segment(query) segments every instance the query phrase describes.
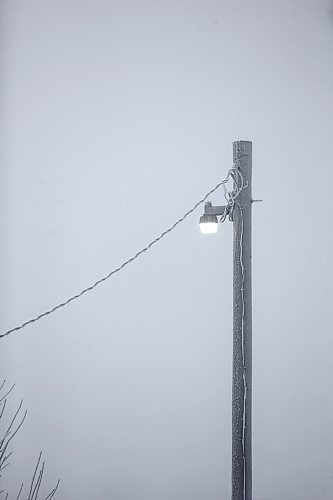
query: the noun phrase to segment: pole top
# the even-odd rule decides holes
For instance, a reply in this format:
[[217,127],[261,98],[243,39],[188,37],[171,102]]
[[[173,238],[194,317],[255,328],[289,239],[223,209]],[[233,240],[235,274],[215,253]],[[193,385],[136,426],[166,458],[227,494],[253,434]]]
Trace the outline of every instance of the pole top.
[[248,141],[241,140],[233,142],[233,156],[234,160],[241,157],[246,156],[251,156],[252,154],[252,141]]

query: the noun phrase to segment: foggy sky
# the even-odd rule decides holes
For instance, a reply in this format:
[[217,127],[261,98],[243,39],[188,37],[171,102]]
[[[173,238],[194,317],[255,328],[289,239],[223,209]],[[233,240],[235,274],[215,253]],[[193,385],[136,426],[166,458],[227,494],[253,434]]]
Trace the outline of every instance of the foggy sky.
[[[253,500],[330,500],[333,492],[332,311],[332,138],[333,38],[332,5],[326,0],[263,1],[189,0],[80,0],[1,0],[1,24],[1,198],[1,331],[11,328],[76,293],[123,262],[168,227],[223,178],[232,164],[232,141],[253,140],[253,195],[265,201],[253,207]],[[1,342],[1,377],[17,384],[12,399],[13,407],[22,396],[29,415],[13,446],[15,453],[2,484],[14,494],[23,480],[29,478],[41,448],[47,461],[44,491],[51,489],[59,476],[62,482],[56,498],[68,500],[225,500],[230,498],[231,456],[232,288],[232,227],[225,223],[214,238],[199,234],[200,209],[173,232],[126,269],[78,301]],[[213,203],[223,204],[222,190],[210,198]]]

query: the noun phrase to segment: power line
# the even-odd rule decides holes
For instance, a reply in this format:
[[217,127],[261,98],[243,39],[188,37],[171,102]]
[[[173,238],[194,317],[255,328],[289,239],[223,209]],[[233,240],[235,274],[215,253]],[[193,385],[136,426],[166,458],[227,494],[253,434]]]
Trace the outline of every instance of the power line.
[[[220,187],[223,185],[226,193],[226,185],[230,179],[234,180],[234,169],[230,169],[227,174],[226,178],[209,191],[204,197],[194,204],[194,206],[190,209],[167,229],[161,233],[158,237],[153,240],[146,246],[140,250],[133,256],[124,262],[118,267],[114,269],[104,276],[96,281],[91,285],[85,288],[73,296],[36,316],[13,328],[6,331],[0,335],[0,338],[5,337],[22,329],[31,324],[36,322],[45,317],[66,306],[86,293],[93,290],[97,286],[125,268],[129,264],[136,260],[141,255],[146,252],[155,244],[171,232],[202,204],[206,199]],[[233,195],[233,200],[236,198]],[[236,196],[239,194],[238,191]]]

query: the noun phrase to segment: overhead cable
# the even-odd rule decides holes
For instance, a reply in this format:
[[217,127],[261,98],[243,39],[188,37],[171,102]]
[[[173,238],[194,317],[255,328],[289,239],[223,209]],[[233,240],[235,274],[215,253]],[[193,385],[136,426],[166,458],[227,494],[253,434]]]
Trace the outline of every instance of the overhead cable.
[[[134,261],[141,255],[146,252],[155,244],[171,232],[180,224],[203,203],[204,203],[209,196],[222,186],[225,188],[225,193],[227,193],[226,184],[231,180],[235,181],[235,175],[237,175],[234,168],[229,170],[225,179],[221,181],[213,188],[190,209],[167,229],[164,231],[147,245],[130,258],[122,263],[120,266],[114,269],[107,274],[90,285],[64,301],[28,320],[17,326],[6,331],[0,335],[0,339],[23,329],[29,325],[38,321],[44,317],[50,315],[59,309],[65,307],[73,301],[80,298],[80,297],[96,288],[99,285],[123,269],[128,265]],[[237,197],[241,189],[237,189],[231,196],[232,202]]]

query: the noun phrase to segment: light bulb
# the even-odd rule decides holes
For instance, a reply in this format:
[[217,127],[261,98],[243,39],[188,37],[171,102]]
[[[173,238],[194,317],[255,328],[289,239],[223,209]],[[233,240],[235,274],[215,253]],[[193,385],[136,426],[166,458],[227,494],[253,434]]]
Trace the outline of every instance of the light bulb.
[[200,217],[199,225],[200,229],[200,230],[202,234],[214,234],[217,232],[218,228],[218,220],[216,216],[212,215],[205,214]]

